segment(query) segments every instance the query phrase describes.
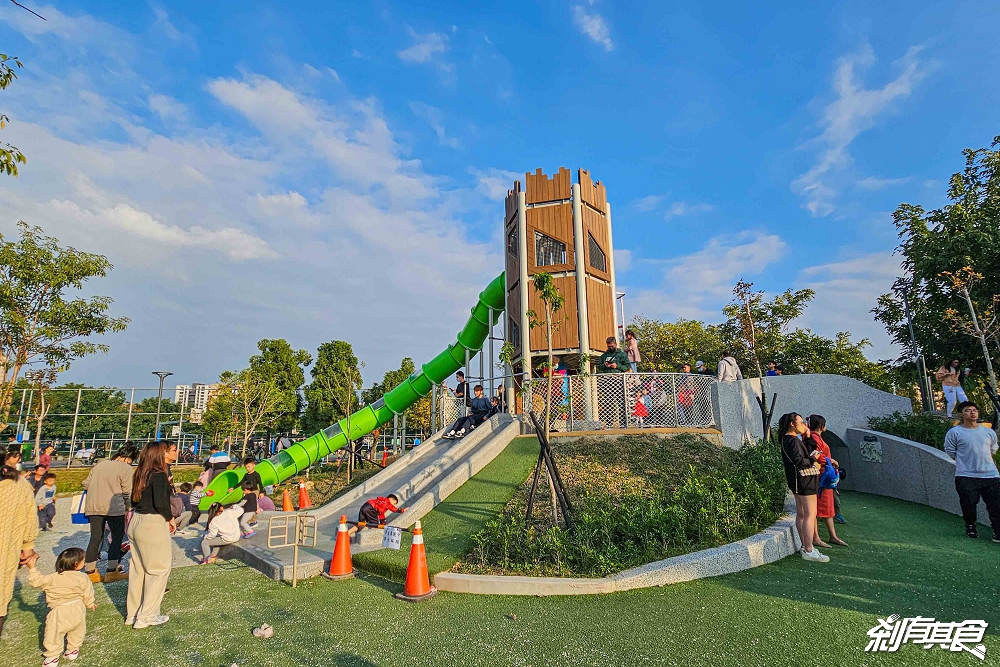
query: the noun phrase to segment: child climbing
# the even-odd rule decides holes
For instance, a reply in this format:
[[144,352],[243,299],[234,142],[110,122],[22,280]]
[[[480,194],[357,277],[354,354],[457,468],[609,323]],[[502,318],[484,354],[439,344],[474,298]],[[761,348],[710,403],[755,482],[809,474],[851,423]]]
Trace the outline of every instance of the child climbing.
[[43,640],[43,667],[54,667],[58,665],[60,653],[70,661],[76,660],[86,633],[86,609],[96,610],[93,583],[83,571],[86,553],[83,549],[74,547],[62,551],[56,559],[56,573],[44,575],[36,568],[38,554],[34,554],[25,562],[29,569],[28,584],[44,591],[49,611],[46,617]]
[[[397,508],[399,500],[395,494],[390,494],[386,497],[378,497],[370,499],[363,504],[360,509],[358,519],[358,523],[365,523],[367,527],[376,527],[384,523],[387,512],[395,512],[400,513],[405,512],[405,508]],[[352,535],[357,532],[359,526],[354,526],[347,532]]]

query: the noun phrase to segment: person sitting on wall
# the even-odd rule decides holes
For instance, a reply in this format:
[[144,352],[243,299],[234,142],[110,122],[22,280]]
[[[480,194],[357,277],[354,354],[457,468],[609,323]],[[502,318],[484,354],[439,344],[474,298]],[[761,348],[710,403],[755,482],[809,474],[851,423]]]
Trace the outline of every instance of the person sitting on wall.
[[460,417],[444,435],[445,438],[454,439],[462,438],[465,434],[481,424],[491,415],[494,405],[491,400],[483,395],[484,390],[482,385],[477,384],[474,388],[475,397],[471,399],[471,414],[464,417]]
[[946,432],[944,443],[944,452],[955,461],[955,483],[966,527],[966,535],[971,538],[978,538],[978,532],[976,527],[978,502],[981,497],[986,505],[993,531],[993,542],[1000,543],[1000,473],[993,458],[998,449],[998,440],[995,431],[978,423],[979,413],[977,405],[971,401],[963,401],[956,406],[963,421]]
[[598,373],[625,373],[631,370],[628,358],[624,351],[618,349],[618,342],[616,337],[611,336],[606,339],[607,349],[598,359],[597,368]]

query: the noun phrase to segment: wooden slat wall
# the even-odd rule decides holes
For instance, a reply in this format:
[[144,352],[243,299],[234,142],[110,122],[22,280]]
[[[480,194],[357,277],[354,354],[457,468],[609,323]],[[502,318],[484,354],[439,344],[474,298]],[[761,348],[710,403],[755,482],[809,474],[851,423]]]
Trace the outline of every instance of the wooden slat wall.
[[[506,302],[507,310],[505,316],[512,319],[520,328],[520,297],[519,282],[515,279],[514,283],[509,285],[510,289],[507,295]],[[517,345],[514,356],[519,358],[521,351],[521,346]]]
[[599,181],[595,183],[592,180],[588,171],[583,169],[578,170],[582,201],[590,205],[603,213],[607,213],[606,202],[607,202],[605,186]]
[[583,215],[584,247],[587,254],[585,264],[587,273],[610,282],[611,278],[609,272],[596,269],[591,265],[589,254],[589,241],[587,234],[591,234],[605,253],[606,259],[606,266],[610,264],[608,236],[608,228],[607,221],[605,216],[587,207],[582,207]]
[[516,234],[517,227],[516,223],[509,225],[506,229],[504,239],[505,270],[508,277],[508,282],[517,280],[519,276],[519,258],[515,255],[511,255],[507,250],[507,236],[514,230]]
[[590,346],[592,350],[603,352],[606,348],[605,342],[608,337],[615,335],[614,314],[614,305],[610,285],[587,278],[587,300]]
[[527,204],[539,203],[567,199],[571,198],[571,171],[561,166],[557,173],[550,178],[539,167],[534,174],[526,173],[525,178],[525,195]]
[[[565,300],[564,306],[555,314],[554,320],[559,322],[559,328],[553,332],[553,348],[579,348],[578,317],[575,278],[571,276],[554,278],[554,282],[556,287]],[[532,352],[539,352],[546,349],[546,341],[544,325],[531,330],[530,337],[530,348]],[[534,290],[529,283],[528,296],[528,306],[538,314],[536,319],[544,320],[544,306]]]
[[508,193],[505,199],[505,220],[508,224],[512,218],[516,217],[518,205],[518,194],[521,190],[521,184],[519,180],[515,180],[513,189],[508,190]]
[[[527,250],[528,270],[529,276],[541,271],[552,273],[571,271],[575,269],[572,207],[571,203],[530,209],[527,210]],[[566,244],[566,263],[537,268],[535,264],[535,230]]]

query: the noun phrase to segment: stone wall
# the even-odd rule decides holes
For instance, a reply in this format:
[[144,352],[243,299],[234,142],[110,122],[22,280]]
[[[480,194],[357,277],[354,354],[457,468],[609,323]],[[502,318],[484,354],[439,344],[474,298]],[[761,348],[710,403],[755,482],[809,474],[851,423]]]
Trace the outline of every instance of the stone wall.
[[[875,389],[857,380],[834,374],[802,374],[768,377],[763,379],[769,405],[773,395],[778,394],[771,425],[776,425],[781,414],[794,411],[803,415],[820,414],[826,418],[828,429],[844,439],[849,428],[865,428],[869,417],[886,415],[897,411],[909,414],[912,410],[910,399]],[[756,397],[760,395],[760,378],[734,382],[716,383],[713,388],[713,397],[716,425],[722,432],[725,446],[739,448],[745,440],[753,440],[762,437],[761,419]]]
[[[841,446],[831,446],[831,453],[847,471],[847,476],[840,486],[842,490],[857,491],[895,498],[930,506],[960,516],[961,510],[954,484],[955,464],[943,451],[926,445],[883,433],[859,428],[850,428]],[[979,523],[990,525],[984,503],[979,504]]]

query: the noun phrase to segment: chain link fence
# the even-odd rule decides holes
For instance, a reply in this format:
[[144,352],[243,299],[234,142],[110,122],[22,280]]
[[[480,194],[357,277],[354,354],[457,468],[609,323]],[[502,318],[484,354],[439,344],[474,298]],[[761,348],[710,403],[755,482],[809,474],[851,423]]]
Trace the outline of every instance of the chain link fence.
[[[667,427],[692,428],[715,427],[712,387],[716,378],[701,375],[668,373],[611,373],[594,375],[554,376],[551,382],[551,413],[548,428],[557,431],[585,431],[611,429]],[[524,411],[534,410],[540,419],[544,413],[546,398],[550,391],[548,379],[533,379],[524,387]]]

